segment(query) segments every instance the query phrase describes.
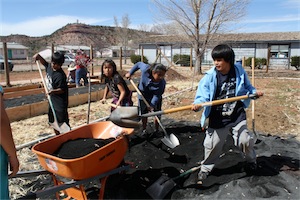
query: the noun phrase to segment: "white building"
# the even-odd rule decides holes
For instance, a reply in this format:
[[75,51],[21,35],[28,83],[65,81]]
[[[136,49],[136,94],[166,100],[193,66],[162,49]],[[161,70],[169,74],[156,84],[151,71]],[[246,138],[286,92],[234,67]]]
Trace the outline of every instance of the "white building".
[[[290,68],[290,58],[294,56],[300,56],[300,32],[275,32],[273,33],[250,33],[228,34],[215,34],[203,56],[202,60],[203,64],[212,64],[211,52],[212,48],[218,44],[223,43],[229,44],[235,52],[235,60],[241,60],[244,56],[245,58],[252,57],[269,59],[269,68]],[[143,48],[143,52],[150,64],[155,61],[157,54],[157,49],[160,49],[164,56],[171,60],[175,54],[188,55],[192,54],[194,61],[195,57],[194,50],[191,51],[192,46],[190,42],[180,36],[156,35],[141,39],[139,46]],[[168,65],[167,59],[162,58],[161,63]]]
[[[8,59],[16,60],[20,60],[27,59],[28,57],[28,50],[29,48],[23,45],[17,43],[13,43],[9,42],[7,43]],[[3,47],[3,42],[0,42],[0,54],[2,55],[4,54]]]

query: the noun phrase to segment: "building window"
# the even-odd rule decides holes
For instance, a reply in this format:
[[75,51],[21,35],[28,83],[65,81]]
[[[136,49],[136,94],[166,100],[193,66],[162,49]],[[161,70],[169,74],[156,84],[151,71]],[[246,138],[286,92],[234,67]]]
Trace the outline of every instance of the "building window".
[[289,56],[289,45],[271,45],[270,50],[271,58],[288,58]]

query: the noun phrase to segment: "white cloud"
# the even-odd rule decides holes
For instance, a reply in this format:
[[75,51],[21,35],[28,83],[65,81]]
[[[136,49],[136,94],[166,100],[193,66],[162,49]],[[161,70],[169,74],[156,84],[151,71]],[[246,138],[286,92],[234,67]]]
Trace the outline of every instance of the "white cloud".
[[298,11],[300,8],[300,1],[298,0],[284,0],[286,1],[281,1],[280,4],[286,8],[290,8],[294,9],[298,7]]
[[1,31],[0,35],[5,36],[5,35],[16,34],[22,34],[30,36],[38,36],[49,35],[53,33],[53,32],[69,23],[73,23],[77,22],[77,20],[81,23],[90,24],[94,24],[102,22],[109,20],[107,19],[86,18],[77,16],[57,15],[59,16],[55,16],[41,17],[40,18],[35,20],[20,22],[22,23],[11,24],[0,22]]
[[288,22],[299,21],[299,15],[286,15],[284,16],[280,16],[268,18],[263,18],[251,19],[247,19],[240,22],[242,23],[261,23],[278,22]]
[[271,23],[266,23],[268,24],[252,25],[246,24],[242,26],[235,29],[235,32],[246,33],[251,33],[268,32],[287,32],[292,31],[290,32],[298,31],[294,29],[296,28],[295,27],[288,24],[283,24],[279,26],[275,24]]

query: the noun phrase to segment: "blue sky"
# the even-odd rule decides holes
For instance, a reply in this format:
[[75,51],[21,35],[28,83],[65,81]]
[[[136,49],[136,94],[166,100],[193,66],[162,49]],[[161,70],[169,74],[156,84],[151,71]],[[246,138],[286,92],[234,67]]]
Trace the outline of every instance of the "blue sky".
[[[69,23],[74,23],[78,20],[82,23],[94,25],[114,26],[114,15],[121,21],[122,16],[128,14],[131,24],[131,28],[138,28],[141,24],[151,26],[154,22],[154,13],[151,12],[151,0],[61,0],[0,0],[0,9],[1,13],[0,24],[0,35],[3,36],[13,34],[24,34],[30,36],[39,36],[52,34],[53,32]],[[300,0],[252,0],[247,10],[247,14],[238,24],[239,29],[235,32],[275,32],[300,31]]]

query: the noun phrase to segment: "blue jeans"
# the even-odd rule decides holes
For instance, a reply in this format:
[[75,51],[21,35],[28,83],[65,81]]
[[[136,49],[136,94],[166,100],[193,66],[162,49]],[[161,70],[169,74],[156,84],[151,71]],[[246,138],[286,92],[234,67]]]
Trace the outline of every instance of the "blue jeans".
[[84,81],[84,85],[87,86],[88,82],[87,73],[87,69],[85,68],[78,68],[80,69],[76,69],[75,81],[76,85],[76,86],[80,86],[80,83],[81,77]]

